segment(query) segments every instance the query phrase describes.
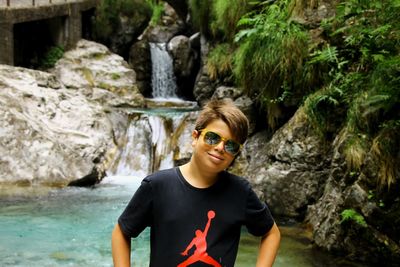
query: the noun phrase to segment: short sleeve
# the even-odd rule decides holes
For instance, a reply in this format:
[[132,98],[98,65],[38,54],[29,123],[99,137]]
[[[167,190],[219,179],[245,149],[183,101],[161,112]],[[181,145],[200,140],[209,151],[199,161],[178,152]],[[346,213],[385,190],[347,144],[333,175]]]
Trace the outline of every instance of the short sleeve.
[[272,227],[274,223],[274,220],[266,204],[261,202],[254,191],[250,187],[247,198],[247,199],[245,224],[249,232],[253,235],[258,236],[262,236],[266,234]]
[[151,185],[150,181],[145,178],[142,182],[140,186],[135,193],[127,206],[121,215],[118,220],[119,225],[122,231],[126,236],[131,237],[137,237],[146,227],[151,225],[152,219],[152,207],[153,197]]

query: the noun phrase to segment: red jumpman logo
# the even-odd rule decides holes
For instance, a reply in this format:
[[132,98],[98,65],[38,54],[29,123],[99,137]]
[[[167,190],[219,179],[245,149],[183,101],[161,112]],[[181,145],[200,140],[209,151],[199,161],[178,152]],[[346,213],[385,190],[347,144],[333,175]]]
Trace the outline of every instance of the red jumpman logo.
[[190,265],[198,261],[206,263],[215,267],[222,267],[219,263],[210,256],[208,255],[207,250],[207,245],[206,238],[208,231],[210,227],[211,219],[215,218],[215,211],[211,210],[207,212],[208,220],[204,231],[198,230],[195,231],[195,236],[191,242],[187,247],[184,252],[181,253],[181,255],[186,256],[188,255],[188,251],[194,246],[196,246],[196,249],[193,254],[187,259],[176,267],[185,267]]

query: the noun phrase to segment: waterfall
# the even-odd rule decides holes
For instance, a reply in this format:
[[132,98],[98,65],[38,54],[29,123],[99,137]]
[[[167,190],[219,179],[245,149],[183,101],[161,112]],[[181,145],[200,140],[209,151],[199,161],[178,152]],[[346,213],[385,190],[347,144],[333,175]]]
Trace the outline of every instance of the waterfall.
[[150,43],[150,47],[152,66],[152,81],[153,97],[156,98],[161,99],[178,98],[176,94],[177,87],[176,80],[173,69],[173,62],[166,48],[166,43]]
[[150,172],[150,160],[149,156],[151,153],[151,141],[149,137],[151,137],[151,133],[148,120],[139,118],[140,119],[134,118],[131,122],[125,135],[124,146],[120,148],[120,152],[117,156],[109,173],[110,175],[143,177]]
[[153,149],[153,153],[152,171],[159,169],[165,169],[169,168],[173,166],[173,157],[170,142],[170,137],[173,133],[166,127],[170,121],[165,118],[158,116],[150,116],[149,121],[152,131],[152,138],[151,142]]
[[192,129],[187,125],[189,113],[185,112],[171,115],[167,113],[161,114],[152,114],[147,111],[141,111],[138,113],[134,113],[129,126],[126,132],[125,139],[113,161],[107,173],[110,176],[126,176],[143,177],[154,171],[170,168],[174,166],[174,154],[176,154],[176,149],[185,150],[182,145],[177,145],[177,140],[183,140],[182,143],[186,144],[190,144],[190,134],[184,137],[182,129]]

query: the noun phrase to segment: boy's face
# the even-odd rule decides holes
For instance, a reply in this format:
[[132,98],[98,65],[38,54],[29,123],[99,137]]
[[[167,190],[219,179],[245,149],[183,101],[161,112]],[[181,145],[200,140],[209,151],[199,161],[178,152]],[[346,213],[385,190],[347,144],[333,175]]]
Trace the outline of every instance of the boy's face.
[[[233,160],[235,156],[231,154],[226,152],[224,148],[225,142],[226,141],[222,141],[215,145],[209,145],[204,142],[204,135],[199,132],[195,130],[192,134],[193,140],[192,145],[194,149],[193,154],[193,158],[197,163],[200,166],[207,172],[213,172],[217,173],[224,170],[229,167]],[[232,139],[234,138],[229,127],[224,121],[220,120],[212,120],[206,127],[208,131],[212,131],[217,133],[226,140]]]

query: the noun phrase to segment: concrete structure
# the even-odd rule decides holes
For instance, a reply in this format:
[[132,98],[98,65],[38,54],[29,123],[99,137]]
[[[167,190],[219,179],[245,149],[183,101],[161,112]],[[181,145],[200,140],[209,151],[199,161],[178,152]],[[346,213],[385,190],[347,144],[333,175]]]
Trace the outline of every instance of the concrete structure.
[[[24,26],[37,21],[49,21],[46,25],[49,34],[48,38],[52,40],[52,43],[56,44],[68,49],[74,46],[78,40],[82,38],[82,17],[84,12],[95,8],[100,0],[35,0],[35,6],[32,5],[32,0],[10,0],[9,7],[6,0],[0,0],[0,64],[14,65],[15,61],[15,57],[14,48],[19,45],[26,46],[24,36],[29,34],[20,25]],[[16,31],[20,37],[20,40],[15,44]],[[33,40],[34,36],[30,38]]]

